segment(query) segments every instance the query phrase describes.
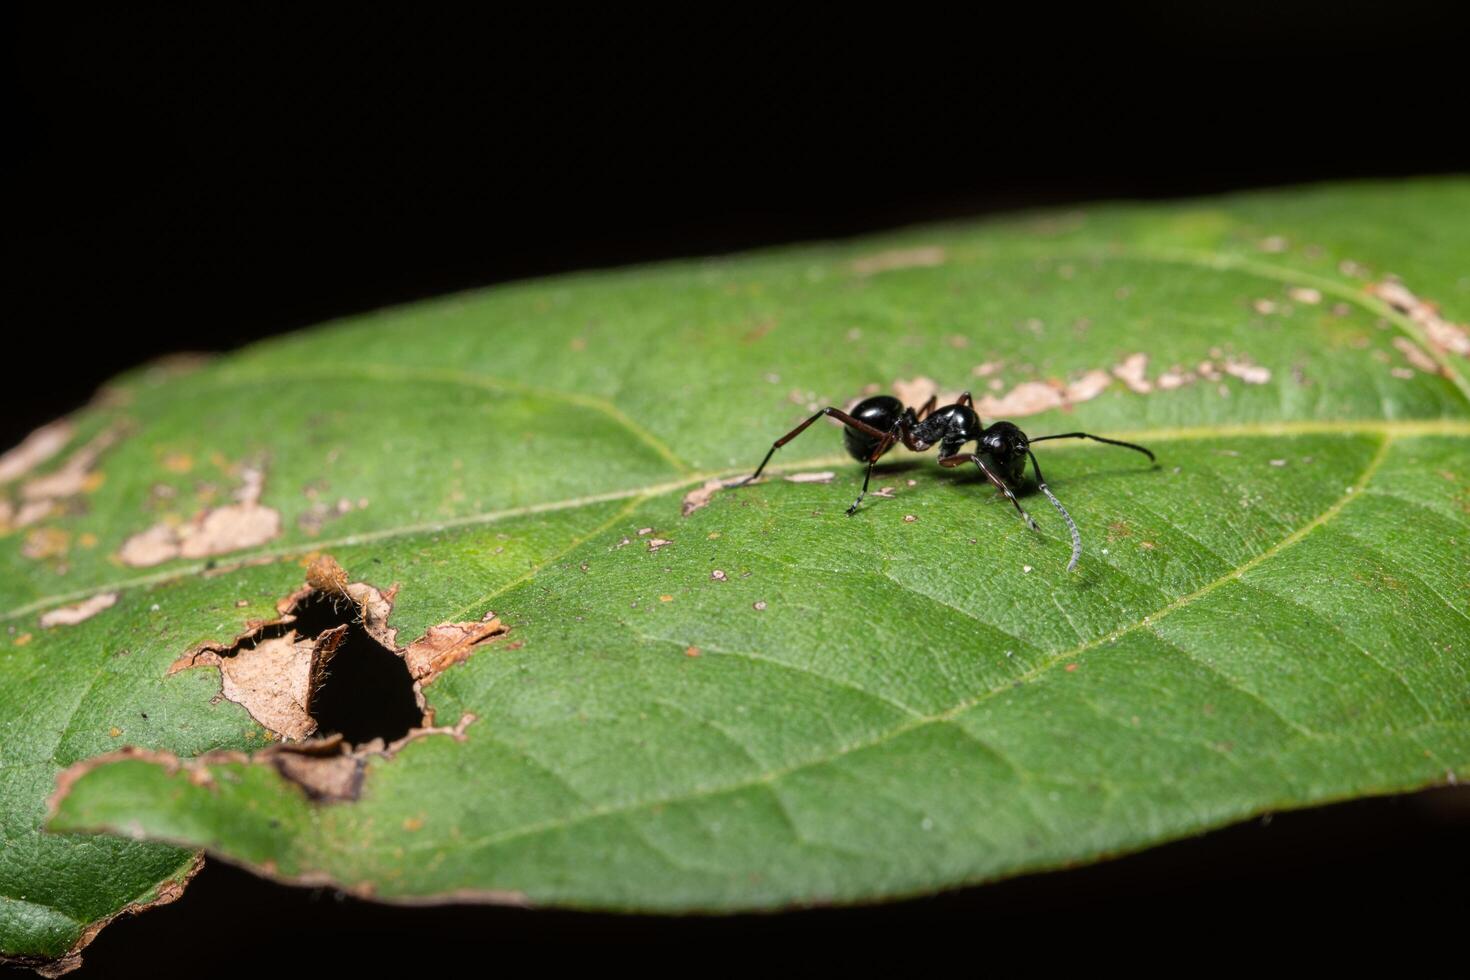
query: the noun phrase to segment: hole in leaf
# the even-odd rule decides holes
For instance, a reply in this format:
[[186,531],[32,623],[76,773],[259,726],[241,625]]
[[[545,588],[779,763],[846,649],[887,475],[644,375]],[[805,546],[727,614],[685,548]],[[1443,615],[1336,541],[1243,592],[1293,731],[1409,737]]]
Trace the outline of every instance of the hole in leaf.
[[339,734],[353,747],[380,737],[388,744],[408,734],[409,730],[423,724],[423,714],[416,701],[412,678],[404,659],[369,635],[358,618],[356,609],[351,603],[315,592],[298,603],[293,611],[297,621],[291,625],[301,637],[314,637],[344,624],[348,626],[348,633],[328,662],[311,699],[310,713],[317,723],[319,736]]
[[[243,704],[257,721],[292,740],[339,735],[350,749],[378,739],[390,744],[426,723],[406,659],[382,644],[364,627],[361,608],[350,597],[314,590],[300,598],[288,609],[293,621],[264,626],[232,648],[212,654],[224,677],[224,696]],[[191,655],[182,666],[199,662]]]
[[[397,631],[387,625],[398,586],[383,592],[367,583],[351,582],[334,558],[318,555],[307,570],[307,585],[276,604],[282,619],[253,626],[230,646],[204,644],[180,656],[169,668],[169,673],[201,666],[217,667],[221,678],[220,697],[242,706],[279,744],[271,749],[316,758],[329,748],[334,754],[390,753],[408,736],[445,732],[461,738],[461,727],[474,717],[466,713],[455,728],[432,728],[433,713],[421,691],[445,670],[466,660],[478,647],[508,632],[492,612],[474,621],[440,623],[406,646],[396,646]],[[335,784],[325,797],[342,789]]]

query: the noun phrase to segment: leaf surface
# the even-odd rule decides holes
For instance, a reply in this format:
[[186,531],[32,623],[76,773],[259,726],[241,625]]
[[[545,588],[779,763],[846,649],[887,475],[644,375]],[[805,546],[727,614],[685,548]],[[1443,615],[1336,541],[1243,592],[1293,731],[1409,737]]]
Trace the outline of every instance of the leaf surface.
[[[8,955],[54,959],[76,948],[86,928],[187,874],[197,847],[284,879],[323,882],[388,899],[464,897],[616,909],[729,910],[902,896],[1135,850],[1271,810],[1420,787],[1469,775],[1470,386],[1459,340],[1470,314],[1470,182],[1425,181],[1312,189],[1158,206],[1120,206],[908,231],[872,240],[525,283],[356,318],[247,349],[201,367],[157,367],[125,378],[77,420],[67,448],[12,482],[0,559],[0,813],[0,945]],[[439,725],[471,717],[460,736],[431,734],[366,762],[358,798],[324,803],[259,759],[203,753],[258,750],[271,735],[221,692],[215,666],[168,671],[186,650],[231,641],[298,587],[313,554],[330,553],[354,579],[396,591],[390,620],[402,641],[493,612],[510,628],[425,689]],[[825,422],[778,452],[771,480],[684,501],[711,480],[748,472],[773,440],[816,409],[878,390],[924,393],[928,377],[1039,434],[1082,429],[1150,445],[1160,466],[1122,450],[1071,441],[1038,446],[1050,485],[1078,521],[1086,551],[1069,575],[1067,532],[1040,494],[1023,497],[1042,529],[1029,532],[974,474],[896,453],[856,518],[843,515],[862,479]],[[28,481],[73,466],[78,488],[20,527]],[[41,616],[92,601],[86,617],[42,628]],[[832,471],[830,483],[779,478]]]

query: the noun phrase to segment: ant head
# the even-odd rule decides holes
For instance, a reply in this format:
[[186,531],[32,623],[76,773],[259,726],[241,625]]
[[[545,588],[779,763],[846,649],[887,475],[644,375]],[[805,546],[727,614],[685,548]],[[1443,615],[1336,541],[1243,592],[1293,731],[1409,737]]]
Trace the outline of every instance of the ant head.
[[1029,441],[1023,432],[1014,424],[1006,421],[997,421],[985,429],[979,440],[980,448],[997,460],[1010,460],[1024,454],[1029,446]]

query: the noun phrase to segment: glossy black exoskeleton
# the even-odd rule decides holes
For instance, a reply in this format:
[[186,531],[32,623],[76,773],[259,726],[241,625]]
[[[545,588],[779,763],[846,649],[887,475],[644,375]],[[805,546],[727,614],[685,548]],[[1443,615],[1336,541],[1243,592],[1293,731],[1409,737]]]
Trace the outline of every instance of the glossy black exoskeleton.
[[[899,442],[912,451],[923,452],[938,446],[939,464],[950,468],[972,462],[984,477],[1004,495],[1033,530],[1037,525],[1021,505],[1011,486],[1022,481],[1028,459],[1034,469],[1038,487],[1067,522],[1072,539],[1072,556],[1067,569],[1074,569],[1081,553],[1080,535],[1069,513],[1049,489],[1030,446],[1036,442],[1054,439],[1083,438],[1135,450],[1154,460],[1154,453],[1142,446],[1078,431],[1030,438],[1012,422],[998,420],[986,428],[975,411],[969,391],[964,393],[952,404],[936,408],[937,397],[931,397],[917,412],[890,395],[876,395],[859,402],[849,414],[832,406],[819,411],[775,442],[752,476],[730,485],[743,486],[758,478],[777,449],[791,441],[822,416],[831,416],[844,424],[844,446],[854,459],[868,464],[862,491],[846,513],[853,516],[867,493],[875,464]],[[966,453],[963,448],[973,441],[976,450]]]

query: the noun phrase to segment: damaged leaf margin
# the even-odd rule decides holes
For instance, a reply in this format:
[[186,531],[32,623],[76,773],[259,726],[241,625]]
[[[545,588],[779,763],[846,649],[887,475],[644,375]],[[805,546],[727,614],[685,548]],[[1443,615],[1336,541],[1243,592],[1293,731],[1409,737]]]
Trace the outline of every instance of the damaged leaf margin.
[[[408,744],[429,736],[445,736],[461,742],[477,716],[466,711],[454,725],[434,726],[434,712],[422,691],[445,670],[466,660],[479,646],[509,631],[492,613],[478,622],[449,622],[430,627],[423,636],[401,649],[396,644],[397,630],[388,623],[398,586],[383,591],[363,582],[350,582],[343,568],[330,556],[317,556],[308,567],[306,585],[277,602],[277,618],[251,621],[233,643],[202,644],[173,661],[166,673],[210,665],[221,672],[221,696],[239,704],[278,741],[255,753],[221,749],[187,759],[168,752],[130,746],[82,760],[61,771],[45,807],[49,824],[76,782],[98,767],[125,760],[159,765],[169,775],[182,773],[194,786],[214,787],[214,766],[261,766],[271,769],[315,806],[357,801],[371,760],[391,760]],[[319,596],[350,605],[352,622],[406,663],[422,720],[403,737],[388,741],[378,737],[354,746],[338,733],[314,738],[318,723],[310,714],[311,696],[328,671],[350,628],[347,622],[321,631],[314,637],[302,637],[292,628],[304,604]],[[177,900],[204,862],[199,851],[180,875],[163,881],[152,896],[87,925],[73,946],[60,959],[10,959],[49,977],[68,973],[82,965],[82,950],[114,919]],[[370,885],[345,885],[322,876],[286,876],[269,867],[251,869],[288,884],[337,887],[370,898]],[[523,895],[497,893],[487,899],[508,904],[524,904]],[[287,627],[279,636],[261,638],[269,629]],[[82,605],[111,606],[117,596],[108,594],[107,601]],[[88,617],[101,609],[87,608]]]
[[[47,799],[47,825],[61,825],[67,833],[121,834],[141,839],[168,841],[168,836],[144,831],[136,825],[101,827],[75,826],[75,815],[63,812],[71,804],[73,787],[95,771],[114,772],[120,764],[142,764],[163,780],[183,779],[214,794],[228,794],[238,790],[250,770],[273,770],[311,806],[357,800],[366,768],[374,759],[389,760],[409,744],[431,735],[444,735],[461,742],[477,716],[467,713],[454,726],[418,729],[394,743],[349,747],[339,738],[318,739],[304,744],[280,744],[253,754],[223,749],[186,760],[170,753],[129,747],[77,763],[58,775],[56,791]],[[285,872],[274,859],[246,860],[219,855],[219,859],[284,885],[331,888],[357,897],[403,905],[429,906],[468,901],[530,908],[530,899],[523,892],[501,889],[462,889],[427,896],[379,895],[372,881],[346,881],[322,871]],[[175,900],[203,861],[202,853],[167,901]],[[419,828],[405,824],[401,831],[410,833]],[[65,970],[73,969],[81,963],[78,956]],[[184,847],[193,846],[182,839],[171,842]],[[141,905],[132,911],[141,911],[150,906]]]
[[57,775],[57,788],[47,800],[47,822],[53,820],[75,783],[97,767],[120,761],[142,761],[158,765],[171,774],[183,772],[191,784],[205,788],[215,785],[211,767],[225,764],[264,765],[274,769],[288,782],[299,788],[311,802],[352,801],[360,794],[365,763],[372,758],[391,759],[411,742],[433,735],[444,735],[463,742],[467,728],[478,718],[466,712],[454,726],[416,728],[402,738],[386,744],[380,738],[356,747],[348,744],[339,734],[294,743],[282,742],[253,753],[230,750],[213,751],[191,758],[132,746],[77,762]]
[[204,865],[204,852],[196,852],[179,873],[162,881],[147,895],[112,914],[85,924],[80,934],[64,954],[55,959],[33,956],[0,956],[0,963],[28,967],[42,977],[53,978],[68,974],[79,968],[83,962],[82,953],[104,929],[118,919],[148,911],[177,901],[183,894],[188,884]]

